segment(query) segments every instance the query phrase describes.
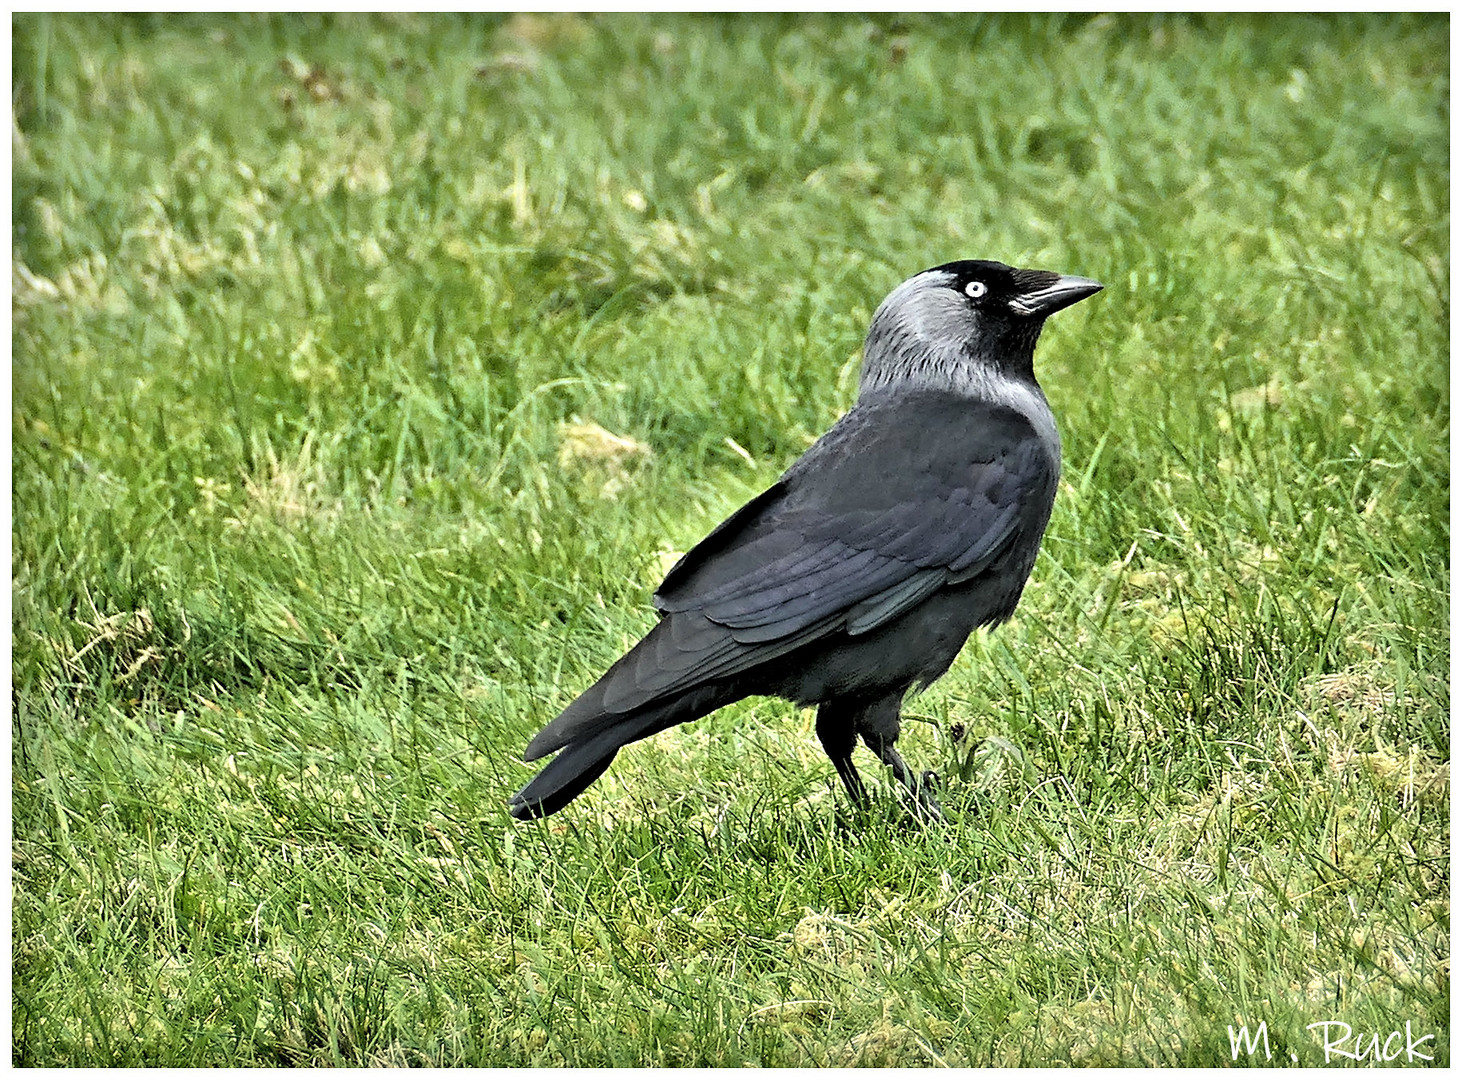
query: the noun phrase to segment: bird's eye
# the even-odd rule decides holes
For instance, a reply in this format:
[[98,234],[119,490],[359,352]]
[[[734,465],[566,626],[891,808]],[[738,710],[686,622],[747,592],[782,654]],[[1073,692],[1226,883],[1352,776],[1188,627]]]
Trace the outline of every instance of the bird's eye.
[[965,295],[972,299],[979,299],[986,295],[988,291],[988,286],[984,283],[980,281],[970,281],[965,285],[964,290]]

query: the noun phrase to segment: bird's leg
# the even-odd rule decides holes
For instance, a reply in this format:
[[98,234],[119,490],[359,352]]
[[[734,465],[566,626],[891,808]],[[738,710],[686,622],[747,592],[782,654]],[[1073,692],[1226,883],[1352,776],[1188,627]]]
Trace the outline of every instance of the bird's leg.
[[854,724],[854,717],[834,702],[825,702],[819,706],[816,723],[816,732],[825,751],[832,761],[854,804],[860,811],[867,808],[868,800],[865,788],[852,760],[852,755],[857,739],[857,730]]
[[900,710],[902,695],[878,702],[864,710],[860,718],[859,728],[865,743],[892,771],[895,777],[908,791],[920,816],[928,820],[942,823],[946,821],[934,789],[935,774],[930,770],[921,779],[914,774],[895,747],[900,727]]

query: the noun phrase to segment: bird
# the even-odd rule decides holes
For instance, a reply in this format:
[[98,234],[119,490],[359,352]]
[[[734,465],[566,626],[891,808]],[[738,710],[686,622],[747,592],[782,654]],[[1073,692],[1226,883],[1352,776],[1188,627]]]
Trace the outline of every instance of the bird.
[[1102,290],[1097,280],[967,258],[923,270],[898,285],[876,309],[866,336],[855,404],[771,485],[715,528],[672,567],[652,597],[659,620],[646,635],[526,744],[524,762],[557,755],[508,801],[511,816],[525,821],[557,813],[602,775],[622,747],[752,695],[775,696],[816,710],[815,733],[856,807],[871,805],[852,757],[860,739],[906,789],[916,816],[928,822],[944,821],[932,771],[917,777],[896,749],[904,698],[945,674],[974,628],[997,625],[1011,616],[1032,570],[1057,494],[1062,446],[1054,417],[1034,372],[1034,349],[1047,317]]

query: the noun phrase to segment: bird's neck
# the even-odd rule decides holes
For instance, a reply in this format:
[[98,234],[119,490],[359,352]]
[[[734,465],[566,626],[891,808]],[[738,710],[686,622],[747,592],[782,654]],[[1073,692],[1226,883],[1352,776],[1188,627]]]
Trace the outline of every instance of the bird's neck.
[[960,347],[934,351],[918,341],[902,349],[882,347],[877,353],[866,353],[860,376],[858,403],[864,405],[917,392],[943,392],[967,398],[974,402],[1005,406],[1025,417],[1059,457],[1060,439],[1050,407],[1034,376],[1028,353],[1024,363],[1012,363],[1010,356],[999,366],[986,358],[973,358]]

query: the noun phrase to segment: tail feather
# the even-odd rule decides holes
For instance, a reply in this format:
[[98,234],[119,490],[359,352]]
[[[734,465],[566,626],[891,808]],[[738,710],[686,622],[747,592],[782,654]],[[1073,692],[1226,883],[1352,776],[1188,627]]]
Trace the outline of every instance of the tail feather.
[[677,725],[698,719],[741,695],[728,694],[724,687],[715,685],[702,687],[656,706],[625,717],[606,717],[607,725],[568,743],[540,773],[509,800],[510,814],[521,820],[547,816],[560,810],[580,794],[607,769],[621,747]]
[[[531,781],[510,799],[509,810],[513,817],[522,820],[545,817],[557,812],[579,795],[609,767],[621,744],[615,744],[596,758],[588,745],[572,746],[565,749]],[[585,743],[599,743],[604,741],[602,737],[587,739]]]
[[696,619],[669,617],[657,624],[650,632],[532,739],[525,750],[524,761],[531,761],[584,740],[600,732],[633,721],[635,717],[668,707],[677,708],[676,702],[695,696],[707,683],[696,675],[696,671],[727,648],[741,648],[724,628],[714,627],[714,633],[690,631],[689,649],[677,643],[687,641],[685,628],[695,623]]
[[[840,612],[771,641],[742,641],[731,630],[712,623],[697,611],[667,614],[649,633],[531,740],[525,751],[524,761],[531,761],[663,708],[681,709],[680,702],[700,701],[708,694],[716,698],[716,703],[674,723],[694,719],[749,692],[725,693],[725,688],[738,684],[748,688],[754,683],[745,676],[767,666],[808,643],[828,634],[846,615]],[[758,683],[770,685],[765,677]]]

